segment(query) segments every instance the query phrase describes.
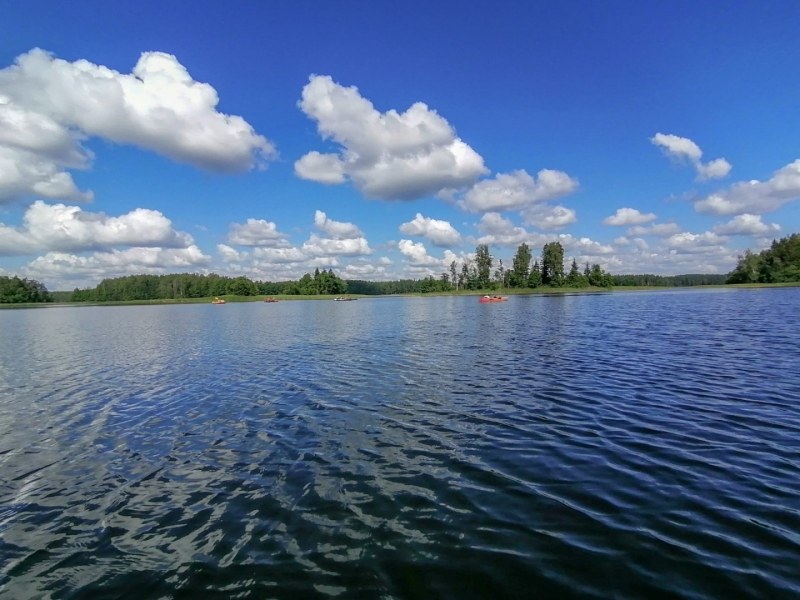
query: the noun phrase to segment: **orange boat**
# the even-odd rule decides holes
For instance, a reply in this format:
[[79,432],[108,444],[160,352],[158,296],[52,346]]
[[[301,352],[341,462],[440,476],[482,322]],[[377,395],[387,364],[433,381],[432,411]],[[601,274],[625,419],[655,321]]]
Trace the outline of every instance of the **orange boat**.
[[267,298],[263,301],[267,303],[272,303],[279,302],[279,300],[274,298]]
[[216,297],[215,298],[212,302],[212,304],[224,304],[227,302],[223,299],[220,299]]
[[492,295],[492,296],[486,295],[488,296],[482,296],[479,300],[479,302],[483,303],[502,302],[507,301],[509,297],[496,296]]

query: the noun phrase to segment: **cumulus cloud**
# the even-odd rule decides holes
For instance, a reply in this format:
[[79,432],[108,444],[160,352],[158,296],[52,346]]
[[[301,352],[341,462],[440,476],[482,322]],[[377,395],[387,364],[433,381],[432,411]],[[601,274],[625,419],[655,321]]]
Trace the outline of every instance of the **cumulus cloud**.
[[653,213],[643,213],[636,209],[632,208],[618,208],[615,214],[603,219],[603,224],[614,226],[623,226],[640,225],[654,220],[658,217]]
[[[58,200],[66,200],[78,202],[90,202],[94,197],[92,192],[79,190],[71,175],[62,169],[63,165],[48,158],[26,150],[5,146],[0,141],[0,205],[4,204],[21,197],[32,196]],[[0,121],[0,132],[4,125]]]
[[563,172],[543,168],[538,174],[536,179],[523,170],[499,174],[493,179],[488,179],[475,184],[458,203],[460,207],[470,212],[500,211],[522,209],[536,203],[556,199],[578,190],[579,182]]
[[256,248],[253,252],[253,256],[263,263],[270,264],[289,264],[300,263],[309,260],[310,256],[300,249],[295,247],[289,248]]
[[458,137],[448,122],[425,104],[418,102],[402,113],[392,110],[382,113],[375,109],[370,101],[362,97],[356,87],[344,87],[333,81],[331,77],[313,75],[304,88],[299,106],[304,113],[317,122],[318,131],[324,139],[330,139],[342,146],[336,154],[308,153],[295,163],[295,172],[299,177],[327,184],[335,184],[350,180],[365,197],[372,199],[395,200],[414,200],[451,188],[464,188],[488,172],[480,155]]
[[235,245],[246,246],[280,247],[288,245],[286,234],[279,232],[275,223],[261,219],[249,218],[245,224],[231,223],[228,236],[228,242]]
[[364,237],[345,239],[338,239],[322,238],[313,234],[302,246],[302,250],[307,253],[314,256],[355,256],[372,254],[372,250]]
[[761,236],[767,234],[780,232],[781,227],[777,223],[767,224],[761,221],[761,215],[754,215],[745,213],[735,217],[729,222],[717,225],[712,229],[713,233],[721,235],[744,235]]
[[424,217],[421,213],[417,213],[413,220],[400,225],[399,230],[403,234],[423,237],[427,239],[436,246],[443,247],[449,247],[460,243],[461,239],[461,235],[448,221],[440,220]]
[[664,237],[673,235],[681,232],[682,230],[680,226],[673,222],[667,223],[653,224],[647,227],[639,226],[630,228],[625,232],[629,236],[645,236]]
[[451,250],[445,250],[443,258],[439,259],[430,255],[422,242],[415,242],[403,239],[398,242],[398,248],[409,264],[417,266],[426,267],[440,266],[444,267],[449,265],[452,261],[457,260],[457,256]]
[[733,166],[723,158],[715,159],[706,163],[702,163],[702,151],[696,143],[690,139],[668,134],[657,133],[650,141],[655,145],[661,148],[665,155],[680,161],[687,161],[695,167],[698,181],[716,178],[721,178],[727,176]]
[[695,203],[695,210],[700,213],[716,215],[759,214],[775,211],[785,204],[800,199],[800,158],[773,173],[772,177],[766,181],[753,180],[746,182],[739,182],[727,189],[713,194]]
[[558,230],[576,222],[577,218],[576,211],[560,205],[553,206],[547,205],[535,205],[521,212],[524,224],[531,225],[543,230]]
[[479,243],[504,247],[515,247],[524,242],[534,249],[543,247],[548,242],[560,242],[565,250],[583,255],[596,255],[613,253],[613,247],[605,245],[585,237],[577,238],[569,234],[543,234],[535,232],[530,232],[523,228],[515,225],[508,219],[497,213],[485,213],[477,225],[478,230],[484,234],[475,241]]
[[332,154],[322,154],[316,151],[312,151],[305,155],[295,162],[295,173],[303,179],[309,180],[328,185],[334,185],[344,183],[346,179],[344,164],[340,159],[338,155]]
[[700,234],[695,234],[688,232],[676,234],[664,240],[664,246],[680,253],[688,253],[711,252],[721,250],[725,250],[724,245],[729,241],[728,238],[718,235],[712,232],[707,232]]
[[43,251],[78,252],[82,251],[108,249],[118,246],[141,247],[187,248],[194,242],[189,234],[173,230],[171,221],[158,211],[139,208],[118,217],[107,216],[103,213],[88,212],[77,207],[60,204],[50,205],[37,200],[25,211],[21,227],[11,227],[0,223],[0,255],[23,255]]
[[481,218],[477,225],[477,230],[484,235],[477,240],[478,243],[500,246],[515,246],[525,242],[530,244],[545,238],[538,234],[530,233],[522,227],[516,226],[508,219],[496,212],[486,212]]
[[224,262],[240,262],[248,258],[249,254],[246,252],[240,252],[229,246],[224,244],[218,244],[217,249],[218,253]]
[[78,189],[67,169],[88,169],[93,156],[82,144],[87,137],[96,137],[153,151],[170,159],[215,172],[242,172],[254,166],[262,166],[276,154],[273,145],[259,134],[241,117],[223,114],[215,110],[219,100],[216,90],[210,85],[193,80],[184,66],[174,56],[159,52],[144,52],[131,73],[126,74],[83,60],[68,63],[38,48],[18,57],[13,65],[0,70],[0,203],[27,196],[76,201],[90,201],[93,194]]
[[274,146],[259,134],[241,117],[220,113],[216,109],[220,97],[210,84],[195,81],[175,56],[160,52],[144,52],[131,73],[127,75],[82,59],[71,63],[54,57],[38,48],[17,58],[13,66],[0,71],[0,90],[15,103],[90,135],[151,150],[174,160],[217,172],[242,172],[275,155]]
[[583,257],[590,256],[594,256],[611,254],[615,251],[613,247],[596,241],[586,237],[577,238],[567,234],[560,234],[556,241],[560,241],[566,252],[577,253]]
[[364,264],[351,264],[346,266],[342,275],[346,279],[368,279],[374,281],[386,280],[392,278],[384,266],[366,263]]
[[171,249],[157,248],[134,248],[94,253],[88,256],[57,252],[51,252],[35,259],[23,269],[25,274],[38,280],[46,282],[51,289],[67,289],[76,285],[94,285],[104,278],[140,274],[162,274],[172,270],[193,269],[211,264],[211,257],[206,255],[194,244],[186,248]]
[[330,238],[339,240],[363,237],[363,233],[354,223],[334,221],[328,218],[325,212],[316,210],[314,222],[316,228],[328,235]]

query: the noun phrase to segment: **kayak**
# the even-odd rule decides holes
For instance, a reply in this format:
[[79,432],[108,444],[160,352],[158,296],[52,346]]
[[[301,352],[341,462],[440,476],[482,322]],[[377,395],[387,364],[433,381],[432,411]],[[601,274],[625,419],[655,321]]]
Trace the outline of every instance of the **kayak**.
[[279,302],[279,300],[274,298],[268,298],[263,302],[268,303],[272,303]]
[[503,302],[508,300],[508,297],[494,296],[484,296],[479,299],[479,302],[484,303]]

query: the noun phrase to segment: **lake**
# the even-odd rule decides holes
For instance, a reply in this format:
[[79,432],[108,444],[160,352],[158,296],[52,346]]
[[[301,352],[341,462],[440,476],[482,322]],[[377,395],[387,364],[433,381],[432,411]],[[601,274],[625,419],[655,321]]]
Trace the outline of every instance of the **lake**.
[[554,296],[517,296],[502,304],[479,304],[476,297],[380,298],[346,302],[317,301],[215,305],[74,307],[0,311],[0,596],[11,598],[604,598],[795,598],[800,596],[800,288],[678,290]]

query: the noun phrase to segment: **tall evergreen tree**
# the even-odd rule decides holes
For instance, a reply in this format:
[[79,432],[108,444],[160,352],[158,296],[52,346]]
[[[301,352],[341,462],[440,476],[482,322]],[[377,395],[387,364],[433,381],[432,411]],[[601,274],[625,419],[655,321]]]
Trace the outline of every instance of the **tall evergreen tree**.
[[532,257],[530,249],[526,243],[522,243],[518,248],[512,263],[512,268],[509,273],[509,282],[512,287],[526,287],[530,270],[530,265]]
[[542,254],[541,272],[542,278],[542,283],[545,285],[558,286],[562,285],[564,277],[564,268],[563,264],[564,258],[564,251],[560,242],[552,242],[547,244],[543,247]]
[[504,267],[502,259],[500,259],[498,268],[495,272],[495,281],[498,285],[501,289],[504,286],[506,277],[506,271]]
[[479,244],[476,249],[476,256],[475,260],[477,271],[477,284],[479,289],[485,289],[489,288],[491,276],[492,258],[487,244]]
[[542,284],[541,272],[538,260],[536,260],[529,273],[526,285],[529,288],[536,288]]

